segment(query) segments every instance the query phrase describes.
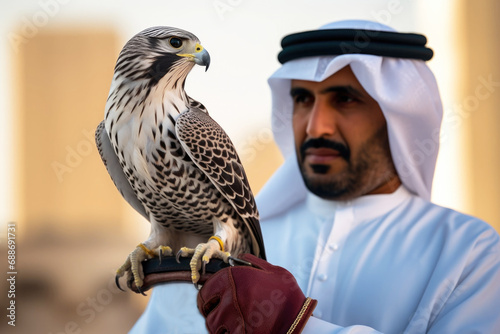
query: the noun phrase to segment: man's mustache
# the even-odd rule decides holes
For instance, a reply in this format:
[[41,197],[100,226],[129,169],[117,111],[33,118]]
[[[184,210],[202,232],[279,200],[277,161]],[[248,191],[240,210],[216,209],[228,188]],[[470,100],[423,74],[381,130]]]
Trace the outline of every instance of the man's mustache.
[[348,147],[341,143],[323,138],[313,138],[306,141],[301,145],[300,149],[301,159],[304,160],[305,156],[305,151],[310,148],[327,148],[332,149],[338,152],[341,157],[348,161],[349,161],[350,157],[350,151]]

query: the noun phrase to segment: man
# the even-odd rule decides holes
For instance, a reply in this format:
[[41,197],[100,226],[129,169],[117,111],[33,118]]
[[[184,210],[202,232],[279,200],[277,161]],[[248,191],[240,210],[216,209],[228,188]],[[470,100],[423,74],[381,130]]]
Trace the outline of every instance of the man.
[[[280,59],[284,64],[269,80],[273,96],[273,133],[286,161],[259,194],[258,201],[268,261],[289,271],[266,264],[262,260],[246,257],[255,266],[220,270],[200,291],[197,304],[211,332],[229,332],[266,333],[262,328],[277,328],[276,324],[283,323],[280,332],[328,333],[497,333],[500,329],[500,244],[498,234],[487,224],[477,219],[433,204],[429,201],[438,145],[442,108],[435,79],[422,59],[429,59],[427,48],[414,36],[376,32],[393,30],[380,24],[362,21],[344,21],[327,25],[312,33],[296,36],[283,42],[284,48]],[[146,333],[162,327],[162,332],[195,333],[203,331],[204,319],[194,313],[196,293],[181,284],[169,284],[155,288],[147,310],[134,329]],[[231,302],[223,302],[226,292],[231,291]],[[330,43],[326,51],[317,41]],[[330,31],[330,29],[356,29],[351,31]],[[285,308],[291,304],[298,305],[291,311]],[[435,149],[421,150],[422,144]]]

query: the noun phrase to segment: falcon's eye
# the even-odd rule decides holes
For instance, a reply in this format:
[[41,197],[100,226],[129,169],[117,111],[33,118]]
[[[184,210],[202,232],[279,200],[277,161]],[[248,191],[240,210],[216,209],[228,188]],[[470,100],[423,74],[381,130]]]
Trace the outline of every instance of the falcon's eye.
[[179,48],[181,47],[183,43],[181,39],[175,37],[171,37],[169,41],[171,46],[175,48]]

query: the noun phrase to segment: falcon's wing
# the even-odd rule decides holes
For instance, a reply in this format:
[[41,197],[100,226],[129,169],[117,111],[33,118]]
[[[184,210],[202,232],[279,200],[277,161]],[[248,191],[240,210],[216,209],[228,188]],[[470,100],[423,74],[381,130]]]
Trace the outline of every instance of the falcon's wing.
[[113,182],[125,200],[138,212],[149,221],[149,218],[144,207],[138,199],[123,171],[122,167],[109,139],[105,126],[105,122],[103,120],[98,126],[96,130],[95,137],[97,147],[102,160]]
[[204,172],[215,186],[229,202],[244,220],[252,236],[254,254],[266,259],[262,235],[259,223],[259,214],[243,166],[229,137],[222,128],[207,114],[197,109],[194,109],[180,114],[176,121],[175,129],[177,137],[185,151],[200,170]]

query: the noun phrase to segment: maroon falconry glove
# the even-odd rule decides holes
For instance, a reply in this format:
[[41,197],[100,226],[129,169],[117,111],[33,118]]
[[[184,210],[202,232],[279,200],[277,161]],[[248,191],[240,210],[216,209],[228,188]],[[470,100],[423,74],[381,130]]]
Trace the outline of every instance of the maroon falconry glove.
[[252,266],[236,266],[223,269],[219,271],[207,280],[198,294],[197,302],[200,312],[206,319],[206,325],[210,333],[220,334],[225,333],[261,333],[265,334],[274,333],[300,333],[308,320],[317,304],[316,300],[305,297],[292,274],[282,267],[275,266],[250,254],[243,254],[239,258],[252,264]]

